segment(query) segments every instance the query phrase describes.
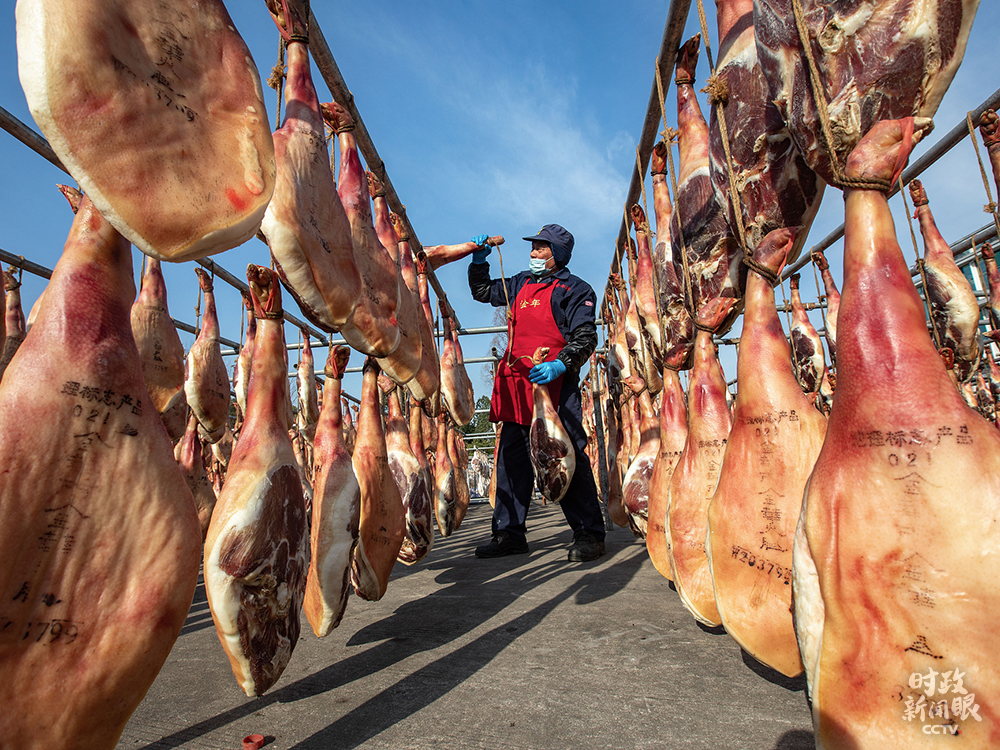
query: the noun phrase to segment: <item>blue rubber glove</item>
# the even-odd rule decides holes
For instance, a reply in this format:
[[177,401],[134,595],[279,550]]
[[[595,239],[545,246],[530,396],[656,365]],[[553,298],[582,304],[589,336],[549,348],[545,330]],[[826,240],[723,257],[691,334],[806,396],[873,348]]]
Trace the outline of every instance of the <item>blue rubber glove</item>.
[[485,263],[487,258],[492,251],[492,247],[486,244],[489,235],[485,234],[481,234],[472,238],[471,241],[479,246],[479,249],[475,250],[472,255],[472,262],[478,264]]
[[533,383],[544,385],[552,382],[565,373],[567,369],[566,365],[559,359],[549,362],[544,362],[533,366],[529,373],[529,380]]

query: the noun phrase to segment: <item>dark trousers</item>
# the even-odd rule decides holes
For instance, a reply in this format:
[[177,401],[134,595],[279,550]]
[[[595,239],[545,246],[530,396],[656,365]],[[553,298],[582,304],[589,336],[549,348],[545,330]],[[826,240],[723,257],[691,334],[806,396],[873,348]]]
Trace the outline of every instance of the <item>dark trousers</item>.
[[[496,499],[492,523],[493,533],[504,530],[524,539],[526,532],[526,519],[534,482],[534,472],[530,458],[529,427],[512,422],[503,422],[495,470],[497,474]],[[598,540],[604,540],[606,532],[590,462],[585,453],[586,437],[582,422],[582,407],[578,386],[563,383],[557,412],[575,448],[576,466],[569,488],[559,504],[573,532],[588,529]]]

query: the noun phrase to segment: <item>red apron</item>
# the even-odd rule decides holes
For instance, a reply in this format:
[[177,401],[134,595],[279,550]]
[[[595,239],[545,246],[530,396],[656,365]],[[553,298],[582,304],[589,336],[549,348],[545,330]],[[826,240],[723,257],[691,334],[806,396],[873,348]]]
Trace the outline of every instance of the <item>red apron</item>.
[[[532,365],[531,358],[538,347],[550,347],[545,361],[553,361],[566,343],[552,316],[551,296],[554,288],[554,278],[544,282],[527,281],[522,287],[513,304],[513,318],[508,324],[508,348],[499,364],[493,390],[489,420],[493,422],[508,421],[527,426],[531,423],[533,407],[532,384],[527,377]],[[547,386],[554,403],[558,403],[562,381],[562,375]]]

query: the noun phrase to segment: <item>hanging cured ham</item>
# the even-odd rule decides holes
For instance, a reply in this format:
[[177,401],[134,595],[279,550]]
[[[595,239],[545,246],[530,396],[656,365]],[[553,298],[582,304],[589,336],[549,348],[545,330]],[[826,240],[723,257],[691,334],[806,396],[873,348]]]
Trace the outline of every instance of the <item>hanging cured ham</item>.
[[475,409],[475,399],[473,386],[464,365],[464,360],[459,342],[458,335],[447,307],[443,301],[440,304],[442,324],[444,332],[441,359],[441,394],[444,406],[456,424],[464,426],[471,422]]
[[135,293],[130,246],[87,199],[68,187],[63,190],[79,210],[31,331],[0,383],[0,450],[5,470],[0,487],[0,722],[5,748],[114,748],[129,718],[156,677],[182,627],[194,593],[198,573],[200,532],[192,498],[144,387],[140,362],[128,321]]
[[454,467],[451,460],[448,442],[446,418],[442,412],[438,418],[436,449],[434,465],[434,476],[435,492],[434,501],[435,515],[440,532],[445,537],[451,536],[456,527],[456,516],[458,497]]
[[2,352],[0,356],[0,378],[10,363],[24,339],[26,335],[26,325],[20,295],[21,281],[16,275],[12,266],[2,273],[5,293],[5,318],[4,327],[5,335]]
[[683,390],[678,373],[668,368],[663,373],[663,389],[661,393],[659,447],[649,484],[648,523],[646,538],[647,551],[657,571],[669,580],[673,580],[670,563],[669,534],[667,528],[668,501],[670,483],[685,445],[688,431],[687,414]]
[[61,161],[106,218],[141,251],[162,260],[181,261],[199,258],[238,246],[255,235],[274,187],[275,171],[273,148],[257,69],[222,1],[98,0],[65,3],[58,0],[19,0],[16,9],[19,75],[32,115]]
[[[435,270],[446,264],[457,261],[469,256],[481,247],[475,243],[470,241],[453,245],[441,245],[427,246],[422,249],[426,261],[431,268]],[[485,245],[493,247],[501,246],[505,241],[504,237],[499,235],[487,238]]]
[[303,436],[298,429],[292,428],[288,433],[289,440],[291,441],[297,465],[304,503],[308,513],[311,509],[313,496],[311,478],[312,474],[307,453],[308,447]]
[[643,373],[634,367],[631,351],[638,344],[639,330],[635,309],[629,298],[626,283],[618,274],[612,274],[609,278],[612,286],[617,292],[617,299],[612,294],[612,305],[613,315],[612,320],[613,330],[611,356],[608,361],[613,382],[620,384],[615,390],[620,390],[621,385],[627,386],[634,394],[640,393],[645,387]]
[[698,621],[710,627],[722,623],[716,605],[706,545],[709,504],[716,489],[732,421],[727,401],[726,383],[709,329],[728,314],[731,299],[705,309],[698,319],[700,327],[695,341],[694,364],[690,377],[688,393],[688,430],[687,439],[669,485],[667,529],[673,579],[683,604]]
[[246,412],[249,378],[257,326],[256,319],[251,298],[248,293],[242,292],[242,299],[246,312],[246,321],[245,338],[236,362],[234,366],[233,385],[237,407],[237,423],[241,425]]
[[297,464],[284,415],[287,392],[287,364],[280,290],[277,278],[268,268],[250,265],[246,271],[258,322],[246,416],[207,535],[204,558],[205,589],[218,636],[241,689],[250,697],[261,695],[277,681],[288,662],[300,634],[300,612],[306,584],[306,507]]
[[393,477],[388,458],[385,434],[383,430],[377,383],[378,367],[373,358],[369,358],[365,363],[356,443],[352,457],[352,462],[361,492],[359,541],[354,551],[351,573],[351,581],[355,591],[361,598],[376,602],[385,594],[389,577],[404,539],[406,517],[399,491]]
[[645,390],[638,398],[640,413],[639,429],[640,433],[639,446],[635,457],[630,464],[624,477],[622,489],[624,506],[628,514],[629,526],[635,536],[642,539],[647,538],[648,510],[651,498],[651,483],[655,462],[659,454],[660,438],[659,422],[653,408],[649,392]]
[[1000,328],[1000,270],[997,265],[994,251],[989,243],[984,243],[979,249],[987,270],[988,292],[987,304],[989,320],[994,331]]
[[650,358],[657,371],[662,370],[662,355],[664,344],[661,334],[657,289],[658,280],[654,278],[655,270],[650,243],[651,230],[643,210],[639,205],[633,205],[631,211],[636,233],[636,278],[635,295],[637,311],[649,349]]
[[434,399],[440,386],[440,364],[433,332],[433,322],[429,321],[423,306],[418,278],[409,241],[410,237],[403,220],[391,212],[389,217],[398,243],[398,260],[401,274],[410,297],[414,302],[415,325],[419,332],[421,343],[421,358],[419,367],[415,375],[406,385],[408,391],[419,401]]
[[296,426],[307,442],[312,443],[314,438],[319,415],[319,408],[316,384],[314,359],[308,333],[304,333],[304,341],[301,358],[297,368],[297,383],[298,409],[296,415]]
[[684,368],[688,366],[694,338],[694,328],[692,316],[686,305],[683,264],[675,255],[675,247],[671,237],[671,222],[673,210],[666,176],[667,144],[661,140],[653,149],[650,164],[656,222],[657,240],[653,255],[658,273],[658,287],[661,315],[662,357],[671,367]]
[[826,305],[825,324],[825,334],[828,349],[832,363],[836,364],[836,349],[837,323],[841,297],[832,274],[829,263],[821,250],[814,250],[811,254],[814,261],[821,273],[824,285]]
[[469,507],[471,496],[468,478],[468,457],[464,450],[464,439],[459,437],[459,431],[449,424],[448,433],[448,450],[454,471],[456,496],[455,530],[459,529]]
[[[965,404],[952,384],[927,331],[925,313],[899,246],[886,195],[874,190],[846,190],[844,290],[840,318],[837,395],[825,441],[808,484],[795,541],[794,564],[795,622],[810,692],[817,745],[826,748],[932,747],[923,730],[920,707],[945,701],[958,708],[943,725],[969,747],[995,747],[1000,740],[1000,721],[994,708],[1000,695],[993,621],[1000,604],[995,582],[1000,571],[993,521],[1000,513],[1000,433]],[[895,182],[912,145],[926,132],[927,120],[880,121],[858,144],[847,163],[847,177]],[[961,691],[952,687],[963,676]]]
[[[162,415],[182,403],[186,412],[184,349],[167,307],[167,291],[158,259],[148,258],[141,290],[131,309],[131,326],[140,357],[144,380],[154,408]],[[172,439],[177,439],[184,433],[177,434],[168,430]]]
[[408,384],[420,369],[422,362],[422,341],[419,324],[419,305],[409,290],[402,276],[399,243],[395,230],[392,224],[384,186],[373,173],[367,171],[366,176],[373,207],[373,222],[378,241],[386,251],[394,264],[398,299],[396,315],[400,339],[395,351],[387,357],[379,360],[380,367],[385,374],[400,385]]
[[1000,192],[1000,116],[992,109],[987,109],[981,114],[979,125],[981,135],[988,152],[988,156],[991,166],[994,179],[994,185]]
[[194,499],[194,503],[201,529],[203,542],[207,532],[217,497],[213,486],[206,473],[201,440],[198,434],[198,422],[192,413],[184,435],[176,447],[175,456]]
[[339,624],[346,608],[350,589],[349,572],[355,546],[359,536],[360,488],[342,432],[341,381],[349,359],[350,349],[345,346],[331,347],[324,370],[325,378],[323,403],[314,443],[314,492],[310,536],[311,554],[303,604],[303,609],[314,632],[318,637],[323,637]]
[[[729,226],[738,237],[737,220],[742,222],[747,250],[751,253],[771,230],[789,227],[800,227],[796,242],[789,254],[789,263],[797,258],[822,197],[824,184],[809,167],[797,148],[769,94],[768,83],[757,57],[752,0],[717,0],[719,56],[715,74],[708,87],[711,104],[711,173],[716,194],[726,213]],[[725,133],[718,108],[715,102],[720,102],[725,124]],[[734,203],[732,197],[734,190],[739,199]],[[729,170],[730,164],[733,172],[731,184]]]
[[799,289],[799,274],[793,274],[789,277],[792,314],[790,330],[793,369],[797,380],[802,390],[814,403],[820,391],[826,370],[825,357],[821,338],[809,319],[808,314],[801,300]]
[[265,237],[281,281],[310,321],[327,332],[336,331],[347,321],[362,292],[361,278],[355,262],[351,225],[337,192],[331,169],[318,97],[311,78],[308,44],[308,13],[300,1],[267,0],[267,6],[286,41],[288,70],[284,86],[285,118],[281,127],[272,135],[277,170],[274,193],[261,224],[261,231]]
[[953,252],[939,232],[930,209],[926,191],[919,180],[912,180],[908,186],[924,241],[924,276],[926,280],[926,293],[940,346],[951,348],[955,355],[958,376],[963,382],[978,367],[981,354],[978,335],[978,325],[980,314],[978,301],[967,279],[955,262]]
[[398,270],[388,253],[378,240],[372,221],[372,211],[367,184],[358,154],[356,140],[353,133],[355,125],[351,116],[341,105],[333,102],[320,105],[324,120],[337,133],[341,154],[337,190],[351,226],[355,262],[362,278],[362,293],[347,322],[341,327],[340,332],[351,346],[364,354],[384,358],[393,353],[399,344],[400,336],[397,317],[399,298]]
[[346,398],[342,398],[343,404],[343,408],[342,412],[343,418],[343,426],[342,430],[345,442],[347,446],[349,453],[353,454],[357,434],[351,409],[351,405]]
[[[434,313],[430,301],[426,260],[419,255],[414,258],[420,304],[427,323],[427,329],[430,333],[435,356],[439,356],[436,339],[434,335],[435,327]],[[442,379],[441,362],[439,358],[434,367],[438,377],[438,386],[434,394],[424,402],[424,407],[428,415],[436,418],[441,405],[440,390]],[[425,444],[429,447],[434,440],[425,435]],[[428,424],[433,428],[433,421]],[[431,429],[432,434],[436,435],[435,431]],[[425,422],[425,426],[429,423]]]
[[[550,502],[559,502],[567,491],[576,468],[575,448],[559,418],[548,387],[532,383],[533,401],[532,419],[529,434],[530,456],[535,476],[536,486],[543,497]],[[532,358],[532,364],[536,365],[545,361],[549,351],[549,347],[538,347]]]
[[219,325],[215,303],[212,278],[202,268],[195,268],[206,303],[201,329],[187,356],[185,386],[187,402],[200,423],[203,436],[211,443],[217,442],[224,435],[228,422],[230,403],[230,388],[228,372],[221,354]]
[[[804,488],[823,442],[827,419],[813,407],[813,398],[801,389],[793,371],[792,354],[777,313],[771,281],[752,271],[747,281],[746,305],[737,366],[738,387],[733,422],[726,447],[718,485],[708,510],[709,558],[717,608],[727,632],[755,659],[790,677],[803,671],[790,612],[792,596],[792,546]],[[794,246],[795,230],[773,230],[756,249],[753,259],[777,278]]]
[[[859,140],[877,121],[911,116],[932,117],[961,62],[979,0],[885,0],[856,3],[832,3],[827,0],[754,0],[753,22],[758,56],[768,83],[769,94],[807,163],[827,183],[840,186],[844,181],[846,159]],[[808,35],[808,47],[803,43],[798,28],[799,20]],[[813,80],[807,51],[821,77]],[[888,190],[888,184],[868,185]],[[795,11],[798,2],[802,16]]]
[[[391,437],[387,437],[387,447],[390,453],[390,462],[406,511],[406,532],[398,557],[400,562],[410,565],[424,558],[433,547],[434,533],[433,501],[434,489],[433,481],[427,466],[421,426],[422,414],[418,401],[411,399],[409,423],[403,422],[403,427],[406,431],[408,458],[402,458],[395,467],[391,465],[394,448],[399,456],[403,456],[402,444],[395,448],[397,437],[394,432],[398,425],[389,426]],[[399,418],[404,419],[400,410]]]
[[[715,193],[710,172],[710,140],[709,127],[702,114],[693,84],[700,44],[700,33],[684,44],[678,52],[675,79],[677,86],[679,142],[679,173],[670,231],[675,266],[686,251],[693,298],[688,306],[695,314],[707,302],[718,297],[737,298],[741,295],[745,270],[742,266],[742,253],[726,222],[725,212]],[[719,331],[727,330],[738,311],[733,307],[729,318],[719,322]],[[683,278],[683,265],[677,275]]]
[[622,488],[622,479],[624,472],[622,468],[622,456],[628,454],[625,445],[625,432],[622,427],[623,410],[617,408],[610,397],[606,403],[605,413],[607,417],[609,474],[609,484],[607,504],[609,518],[619,527],[628,527],[628,514],[623,505]]

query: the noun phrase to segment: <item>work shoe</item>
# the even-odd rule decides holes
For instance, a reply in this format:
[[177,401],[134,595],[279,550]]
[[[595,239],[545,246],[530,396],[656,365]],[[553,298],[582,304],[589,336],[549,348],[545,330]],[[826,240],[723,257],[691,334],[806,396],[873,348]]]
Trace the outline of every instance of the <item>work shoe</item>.
[[528,553],[529,548],[525,539],[506,531],[499,531],[493,535],[491,542],[476,548],[475,555],[480,558],[493,558],[502,556]]
[[603,540],[599,540],[592,532],[586,529],[584,529],[574,532],[574,540],[568,551],[568,560],[572,562],[587,562],[595,560],[606,553],[605,544]]

